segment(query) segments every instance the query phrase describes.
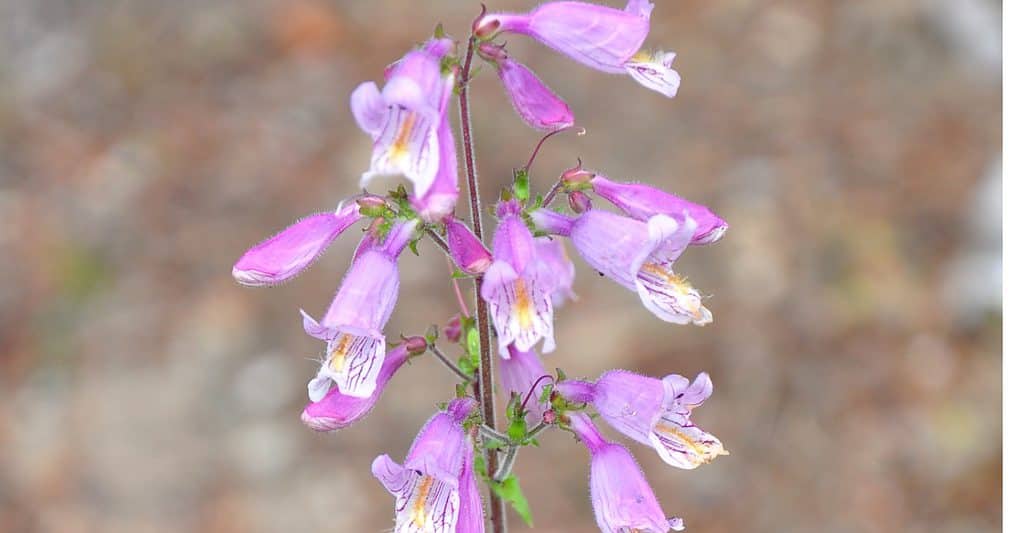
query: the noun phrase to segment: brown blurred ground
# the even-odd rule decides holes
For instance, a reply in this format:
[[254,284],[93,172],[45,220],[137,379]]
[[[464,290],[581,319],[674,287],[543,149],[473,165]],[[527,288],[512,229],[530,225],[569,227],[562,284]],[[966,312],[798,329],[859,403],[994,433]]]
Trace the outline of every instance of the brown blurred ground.
[[[476,2],[220,0],[72,1],[0,1],[0,349],[0,532],[383,531],[390,525],[391,499],[368,473],[371,459],[383,450],[400,457],[433,405],[451,392],[451,379],[429,359],[398,375],[371,418],[343,433],[325,436],[308,431],[297,419],[320,344],[302,334],[296,309],[321,312],[335,288],[357,236],[348,235],[298,281],[273,290],[245,290],[230,279],[230,265],[245,248],[308,212],[327,209],[352,191],[368,160],[369,141],[357,130],[347,109],[348,93],[443,22],[458,36],[476,13]],[[971,532],[1000,530],[1001,432],[1000,3],[992,0],[660,0],[650,43],[677,51],[684,85],[674,101],[643,90],[627,79],[594,73],[521,38],[510,37],[510,49],[570,102],[588,135],[554,138],[543,152],[535,175],[549,181],[578,157],[615,178],[648,180],[711,206],[730,221],[731,231],[718,245],[688,251],[678,266],[711,298],[716,323],[703,329],[666,325],[647,314],[633,296],[579,266],[578,302],[558,312],[559,350],[546,360],[580,377],[621,366],[653,374],[711,372],[717,391],[695,420],[723,439],[733,454],[690,473],[662,467],[652,450],[634,449],[668,512],[682,514],[692,532]],[[519,464],[540,532],[594,531],[586,488],[587,455],[564,434],[551,431]],[[489,195],[525,160],[537,136],[517,121],[490,72],[473,89],[481,168]],[[441,256],[425,246],[421,263],[404,259],[402,299],[388,332],[417,333],[455,311]],[[532,1],[504,0],[493,9],[527,9]]]

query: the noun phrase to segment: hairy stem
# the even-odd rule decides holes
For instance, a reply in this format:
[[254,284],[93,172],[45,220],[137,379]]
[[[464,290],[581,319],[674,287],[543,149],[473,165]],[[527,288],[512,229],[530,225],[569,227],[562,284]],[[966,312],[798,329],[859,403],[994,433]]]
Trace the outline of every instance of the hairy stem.
[[[459,94],[460,119],[462,134],[464,162],[472,222],[475,235],[482,241],[484,240],[480,195],[475,163],[470,117],[469,92],[469,79],[476,42],[476,37],[471,34],[468,40],[465,59],[460,71]],[[482,277],[477,277],[475,281],[476,321],[480,336],[480,361],[477,379],[480,405],[485,425],[494,429],[496,416],[495,411],[491,353],[491,331],[486,303],[482,296]],[[506,533],[505,505],[502,499],[492,490],[490,494],[490,511],[488,515],[491,533]],[[496,450],[488,450],[487,455],[488,471],[489,477],[493,479],[498,470],[498,458]]]
[[435,357],[440,361],[451,371],[463,380],[469,382],[473,382],[476,378],[465,373],[449,358],[434,345],[432,344],[427,347]]

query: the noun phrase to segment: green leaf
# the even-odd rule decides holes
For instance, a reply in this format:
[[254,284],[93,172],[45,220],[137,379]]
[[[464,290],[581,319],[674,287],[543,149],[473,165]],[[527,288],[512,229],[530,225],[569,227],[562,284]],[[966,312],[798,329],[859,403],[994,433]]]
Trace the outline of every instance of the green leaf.
[[542,388],[542,392],[539,401],[540,404],[545,404],[550,401],[553,390],[553,385],[547,384]]
[[468,375],[472,375],[475,374],[478,368],[478,364],[471,359],[470,357],[466,356],[461,356],[457,361],[457,365],[462,372]]
[[484,444],[484,448],[489,450],[492,449],[496,449],[503,448],[506,444],[496,439],[488,439]]
[[560,383],[567,380],[567,377],[564,371],[560,368],[556,368],[556,374],[557,378],[555,382]]
[[479,365],[481,355],[480,336],[479,330],[475,327],[473,327],[467,332],[466,347],[472,362],[477,366]]
[[532,513],[531,513],[528,502],[515,475],[511,475],[501,482],[492,481],[491,484],[492,489],[500,498],[509,503],[522,519],[529,527],[533,527]]
[[476,474],[484,478],[488,477],[486,461],[483,451],[478,450],[474,458],[474,470]]
[[529,177],[525,169],[517,168],[514,172],[513,192],[516,198],[521,202],[525,202],[529,199],[530,191]]
[[507,430],[507,434],[513,442],[519,442],[523,440],[527,433],[527,428],[525,420],[523,418],[519,418],[511,422]]

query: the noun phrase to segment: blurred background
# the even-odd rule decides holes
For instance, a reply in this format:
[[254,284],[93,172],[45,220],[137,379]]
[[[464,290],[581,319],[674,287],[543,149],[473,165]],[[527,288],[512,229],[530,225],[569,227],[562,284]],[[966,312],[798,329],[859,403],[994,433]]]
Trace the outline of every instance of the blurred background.
[[[347,265],[359,231],[351,231],[300,279],[275,289],[246,289],[231,280],[231,265],[246,248],[308,213],[328,209],[355,191],[371,145],[351,119],[347,96],[361,80],[382,80],[382,69],[441,23],[461,37],[479,9],[477,1],[213,0],[0,0],[0,401],[0,532],[284,532],[386,531],[392,524],[392,499],[368,472],[372,458],[383,451],[401,458],[420,425],[455,384],[439,365],[425,357],[397,375],[371,417],[345,432],[322,436],[305,428],[298,418],[322,343],[304,335],[297,310],[322,313]],[[676,267],[706,294],[716,322],[705,328],[675,326],[653,319],[632,294],[599,277],[578,260],[577,301],[556,313],[559,347],[545,362],[583,378],[617,366],[652,374],[710,372],[717,390],[694,420],[723,440],[732,454],[692,472],[667,468],[649,448],[632,447],[668,513],[681,515],[694,532],[987,532],[1001,529],[1001,3],[993,0],[660,0],[648,45],[676,51],[683,84],[672,101],[619,77],[591,71],[524,38],[509,36],[509,49],[571,103],[587,136],[563,135],[546,144],[533,173],[543,190],[578,157],[613,178],[648,181],[710,206],[730,222],[731,230],[719,244],[689,250]],[[540,532],[594,531],[587,489],[588,455],[567,434],[552,430],[517,463]],[[490,199],[528,157],[538,135],[519,122],[489,69],[474,84],[475,129],[485,192]],[[425,244],[421,258],[404,257],[402,296],[388,335],[415,334],[447,320],[456,310],[442,255]],[[490,9],[527,10],[532,0],[493,0]]]

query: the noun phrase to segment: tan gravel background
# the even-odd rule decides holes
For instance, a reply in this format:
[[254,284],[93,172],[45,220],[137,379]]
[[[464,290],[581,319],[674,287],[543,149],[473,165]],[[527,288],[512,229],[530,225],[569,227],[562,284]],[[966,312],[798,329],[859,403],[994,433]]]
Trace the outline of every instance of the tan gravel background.
[[[0,532],[336,532],[388,530],[392,500],[368,472],[372,458],[383,451],[400,457],[434,404],[450,395],[452,380],[426,358],[400,373],[369,420],[329,437],[308,431],[297,419],[320,344],[303,334],[296,309],[323,310],[335,288],[357,236],[349,234],[300,279],[278,289],[252,290],[233,284],[229,267],[247,247],[309,211],[328,209],[352,191],[368,159],[369,141],[355,127],[347,107],[348,92],[428,35],[438,20],[461,36],[478,9],[473,1],[4,0],[0,2],[0,361]],[[678,52],[683,85],[675,101],[641,89],[626,78],[593,73],[522,38],[509,37],[510,49],[570,102],[588,135],[554,138],[535,167],[542,188],[578,157],[614,178],[647,180],[714,207],[733,227],[718,245],[688,251],[679,266],[710,298],[716,321],[703,329],[665,325],[646,313],[634,297],[579,265],[578,302],[557,313],[559,349],[546,362],[581,377],[619,366],[653,374],[711,372],[717,391],[695,420],[724,440],[733,454],[690,473],[663,467],[650,449],[634,448],[667,512],[684,515],[691,532],[995,532],[1001,528],[1001,3],[991,0],[659,0],[650,42]],[[586,488],[587,455],[566,434],[551,432],[518,465],[541,532],[594,531]],[[475,124],[486,191],[492,196],[526,158],[538,135],[519,123],[489,71],[475,84]],[[403,259],[403,294],[388,333],[417,333],[455,312],[442,257],[426,246],[421,260]],[[502,0],[493,9],[527,9],[532,1]]]

